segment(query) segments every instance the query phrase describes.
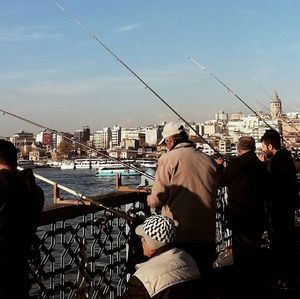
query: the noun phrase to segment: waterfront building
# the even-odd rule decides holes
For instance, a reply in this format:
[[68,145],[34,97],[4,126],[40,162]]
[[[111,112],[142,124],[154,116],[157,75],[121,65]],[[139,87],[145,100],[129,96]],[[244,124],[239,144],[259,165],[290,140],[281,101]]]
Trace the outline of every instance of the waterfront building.
[[192,122],[188,124],[190,124],[190,126],[195,130],[193,130],[190,128],[188,128],[188,132],[190,137],[192,138],[198,136],[199,132],[199,124],[197,124],[193,122]]
[[14,134],[10,139],[10,140],[16,147],[19,151],[21,156],[28,156],[28,155],[32,148],[32,144],[34,143],[35,139],[35,137],[33,133],[26,132],[23,130],[18,133]]
[[98,130],[94,133],[93,134],[93,147],[98,150],[104,149],[108,149],[110,145],[111,137],[111,129],[108,127],[104,127],[103,130]]
[[[223,154],[224,155],[230,154],[235,155],[236,153],[236,147],[234,143],[233,142],[233,138],[229,136],[223,136],[219,141],[218,148],[219,152]],[[235,146],[232,146],[233,145]]]
[[73,137],[74,135],[74,140],[79,142],[86,143],[90,138],[90,130],[89,126],[85,126],[81,129],[78,129],[75,131]]
[[[134,143],[138,146],[144,146],[145,144],[145,129],[140,127],[135,127],[137,128],[122,128],[121,135],[121,141],[122,139],[121,146],[123,147],[127,147],[127,148],[133,144]],[[138,142],[136,143],[132,140],[137,140]]]
[[228,114],[226,113],[222,110],[220,111],[219,112],[215,114],[215,120],[219,122],[227,122],[228,120]]
[[244,115],[244,113],[240,111],[236,112],[230,115],[229,120],[240,120]]
[[120,149],[116,149],[110,150],[108,152],[109,156],[114,158],[119,159],[133,160],[137,159],[137,154],[138,154],[137,150],[133,149],[132,149],[118,148]]
[[202,149],[202,151],[206,154],[210,156],[214,155],[216,153],[208,144],[204,143],[202,144],[197,144],[196,147]]
[[153,126],[147,126],[145,130],[145,143],[149,145],[150,146],[152,145],[156,145],[162,138],[162,133],[164,125],[155,125]]
[[121,134],[122,128],[120,126],[114,125],[112,129],[111,130],[111,147],[113,148],[115,146],[119,146],[121,143]]
[[203,128],[203,135],[208,136],[222,133],[222,126],[215,120],[208,120],[210,121],[205,121]]

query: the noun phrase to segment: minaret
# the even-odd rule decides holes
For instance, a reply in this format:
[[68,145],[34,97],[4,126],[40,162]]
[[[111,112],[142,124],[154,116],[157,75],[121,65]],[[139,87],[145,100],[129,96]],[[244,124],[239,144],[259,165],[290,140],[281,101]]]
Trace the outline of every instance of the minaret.
[[275,90],[275,94],[273,98],[271,99],[270,104],[271,118],[273,119],[277,119],[281,117],[282,115],[282,110],[281,101],[278,96],[277,92]]

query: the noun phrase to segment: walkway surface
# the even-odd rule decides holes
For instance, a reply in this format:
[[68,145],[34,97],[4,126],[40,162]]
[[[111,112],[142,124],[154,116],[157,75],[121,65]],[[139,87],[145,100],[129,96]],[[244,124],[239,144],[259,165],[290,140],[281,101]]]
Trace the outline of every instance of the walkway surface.
[[[238,299],[248,298],[246,295],[246,290],[239,292],[239,295],[234,295],[237,289],[236,276],[235,268],[231,265],[219,268],[215,269],[213,278],[214,284],[215,299],[231,299],[240,298]],[[296,230],[297,242],[297,257],[295,261],[296,268],[297,274],[296,283],[296,287],[292,289],[275,289],[267,285],[264,290],[260,291],[260,298],[269,299],[300,299],[300,226],[297,226]]]

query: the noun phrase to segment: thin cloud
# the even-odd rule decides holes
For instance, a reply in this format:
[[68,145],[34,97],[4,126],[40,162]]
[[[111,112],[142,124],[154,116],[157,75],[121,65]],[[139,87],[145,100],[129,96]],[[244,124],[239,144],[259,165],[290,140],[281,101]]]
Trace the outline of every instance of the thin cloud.
[[134,23],[136,24],[132,24],[124,26],[118,29],[117,31],[122,32],[128,32],[137,28],[141,26],[143,24],[139,23]]
[[54,34],[48,33],[43,30],[43,28],[36,28],[32,29],[32,28],[19,27],[14,29],[2,28],[0,30],[0,41],[3,42],[23,42],[39,40],[47,40],[51,39],[51,40],[55,39],[56,40],[60,39],[64,36],[60,34]]

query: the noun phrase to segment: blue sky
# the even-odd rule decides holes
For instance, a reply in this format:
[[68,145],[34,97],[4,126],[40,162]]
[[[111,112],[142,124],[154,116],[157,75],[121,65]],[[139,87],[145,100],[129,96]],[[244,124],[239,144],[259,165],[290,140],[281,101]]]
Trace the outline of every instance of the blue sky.
[[[126,127],[152,124],[177,119],[176,115],[148,90],[127,70],[84,30],[68,16],[74,17],[101,40],[186,120],[200,121],[213,118],[215,113],[220,110],[230,113],[237,111],[250,112],[246,107],[187,57],[192,57],[219,78],[254,109],[264,110],[275,90],[281,98],[284,112],[299,110],[300,28],[300,1],[258,0],[238,1],[194,1],[94,0],[70,0],[66,1],[34,0],[0,0],[0,89],[0,108],[59,131],[72,131],[88,124],[93,131],[116,124]],[[0,135],[6,136],[23,129],[37,133],[38,128],[3,114],[0,119]],[[57,7],[56,2],[65,8],[65,14]]]

